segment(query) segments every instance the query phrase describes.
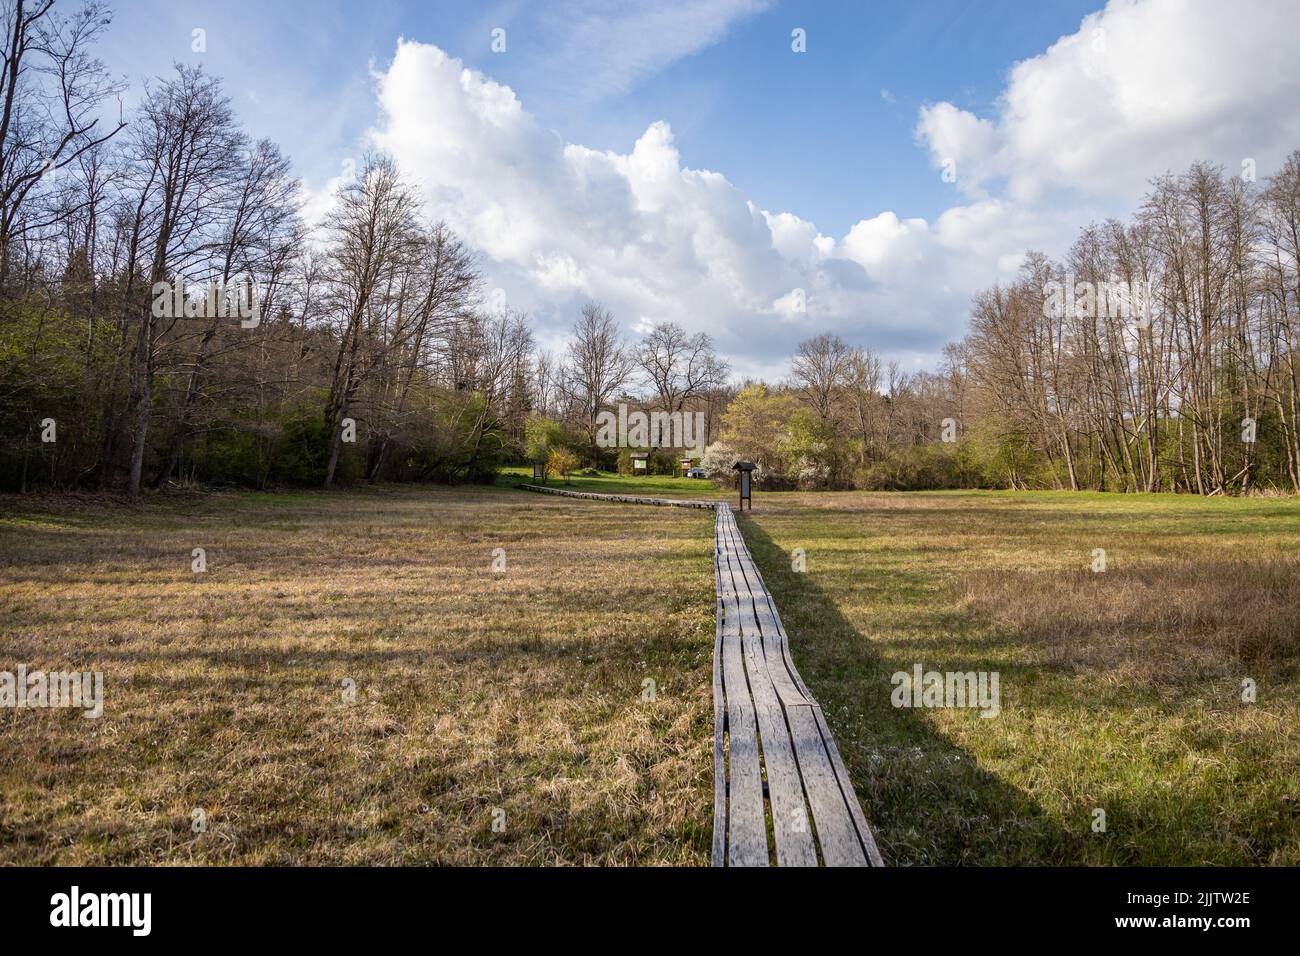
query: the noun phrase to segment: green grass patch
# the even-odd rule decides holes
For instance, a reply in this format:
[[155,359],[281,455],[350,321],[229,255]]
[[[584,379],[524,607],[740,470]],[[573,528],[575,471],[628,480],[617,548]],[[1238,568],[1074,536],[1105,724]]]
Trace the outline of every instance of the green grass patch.
[[[566,479],[549,478],[544,482],[547,486],[570,490],[601,493],[688,498],[725,498],[729,492],[720,489],[710,480],[671,476],[622,476],[612,472],[599,471],[595,475],[575,474]],[[501,469],[497,479],[498,486],[514,487],[522,483],[535,483],[529,467],[511,466]]]
[[[1167,495],[957,492],[764,496],[741,527],[784,616],[797,665],[826,712],[888,862],[899,864],[1300,864],[1300,671],[1296,646],[1300,615],[1300,501],[1271,499],[1205,499]],[[928,671],[999,671],[1003,712],[985,719],[974,709],[903,709],[891,705],[891,676],[919,663]],[[797,547],[805,550],[807,573],[794,573],[790,557]],[[1092,572],[1093,548],[1106,549],[1106,572]],[[1256,682],[1257,702],[1240,699],[1246,678]],[[1093,831],[1096,810],[1105,811],[1105,832]]]

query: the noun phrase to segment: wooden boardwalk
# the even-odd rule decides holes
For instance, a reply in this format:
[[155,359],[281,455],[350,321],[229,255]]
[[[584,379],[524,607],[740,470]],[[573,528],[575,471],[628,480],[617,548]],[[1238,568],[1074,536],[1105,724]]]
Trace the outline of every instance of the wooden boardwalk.
[[522,484],[518,487],[533,491],[562,496],[606,501],[652,505],[682,507],[711,510],[715,508],[717,503],[712,501],[633,496],[584,492],[532,484]]
[[525,484],[526,489],[567,496],[634,503],[714,509],[717,609],[713,675],[715,718],[715,795],[712,858],[715,866],[849,866],[884,865],[822,711],[794,667],[786,635],[774,603],[739,532],[733,512],[727,503],[585,493]]

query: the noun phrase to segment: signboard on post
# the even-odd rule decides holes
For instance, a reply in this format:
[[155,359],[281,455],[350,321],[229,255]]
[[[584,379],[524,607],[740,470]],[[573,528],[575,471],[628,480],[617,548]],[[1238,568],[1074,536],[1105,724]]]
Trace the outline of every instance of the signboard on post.
[[648,471],[648,464],[649,452],[633,452],[630,457],[633,471]]
[[745,461],[737,461],[733,466],[733,470],[739,471],[739,510],[745,510],[745,503],[749,502],[749,510],[752,510],[752,473],[757,467],[756,463]]
[[538,460],[533,462],[533,476],[534,480],[540,480],[545,482],[546,474],[546,462]]

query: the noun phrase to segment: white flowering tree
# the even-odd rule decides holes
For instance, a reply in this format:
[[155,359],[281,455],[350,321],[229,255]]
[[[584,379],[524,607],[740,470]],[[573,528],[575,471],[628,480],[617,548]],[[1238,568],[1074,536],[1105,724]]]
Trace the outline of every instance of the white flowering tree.
[[708,478],[717,481],[730,482],[733,477],[732,467],[739,457],[732,446],[722,442],[716,442],[706,447],[700,463]]

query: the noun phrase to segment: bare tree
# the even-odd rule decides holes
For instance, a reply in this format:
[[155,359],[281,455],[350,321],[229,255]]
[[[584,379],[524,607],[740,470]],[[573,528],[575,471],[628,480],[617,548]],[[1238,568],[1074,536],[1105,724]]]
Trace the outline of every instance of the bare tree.
[[836,396],[845,384],[849,374],[853,356],[849,347],[839,336],[825,333],[799,343],[797,353],[792,362],[792,378],[795,389],[801,398],[824,423],[833,423]]
[[104,99],[120,91],[120,86],[110,81],[102,64],[87,51],[110,20],[105,6],[90,1],[68,17],[54,10],[54,0],[4,0],[0,7],[4,33],[0,61],[0,291],[5,288],[10,276],[13,243],[30,231],[58,218],[58,214],[27,216],[32,199],[38,196],[43,186],[85,154],[118,133],[125,125],[124,121],[103,129],[96,114]]
[[860,348],[850,350],[844,380],[846,401],[850,418],[856,431],[860,466],[865,466],[873,454],[883,446],[883,402],[880,394],[881,376],[881,360],[873,351]]
[[691,337],[677,323],[665,322],[655,326],[642,342],[636,354],[636,360],[666,411],[681,412],[688,400],[725,383],[729,370],[729,365],[715,354],[711,338],[703,331]]
[[398,286],[398,302],[391,328],[385,330],[389,345],[386,354],[389,360],[374,370],[372,408],[375,413],[366,475],[369,481],[376,481],[395,433],[405,427],[411,389],[421,374],[438,367],[454,327],[469,315],[480,279],[474,254],[458,239],[444,221],[439,221],[418,236],[403,280]]
[[1300,491],[1300,149],[1291,154],[1265,189],[1261,211],[1261,225],[1264,238],[1260,255],[1264,282],[1260,304],[1265,346],[1272,359],[1265,367],[1270,387],[1267,391],[1279,422],[1288,472],[1294,490]]
[[595,446],[598,414],[628,382],[635,368],[635,360],[623,340],[613,315],[595,301],[584,304],[580,317],[575,321],[567,350],[566,387],[572,406],[579,414],[590,446]]
[[[269,316],[275,304],[276,278],[286,256],[293,253],[301,239],[299,182],[291,175],[289,163],[276,145],[264,139],[246,150],[239,150],[238,167],[225,202],[212,209],[219,233],[205,271],[225,289],[237,277],[248,283],[253,291],[259,290],[258,314]],[[189,433],[206,366],[217,343],[223,320],[214,314],[199,331],[178,338],[178,343],[195,338],[184,394],[180,399],[167,458],[157,477],[158,486],[168,481],[179,463],[184,445]],[[226,347],[236,351],[247,344],[234,334]]]
[[[130,154],[130,234],[127,260],[131,268],[123,300],[127,310],[139,317],[131,363],[127,418],[132,441],[128,488],[133,497],[139,494],[151,414],[160,339],[181,316],[155,316],[150,291],[158,284],[186,274],[211,249],[218,209],[239,171],[238,150],[243,140],[218,80],[204,75],[200,69],[177,65],[175,77],[150,90],[134,126]],[[138,271],[148,277],[146,287],[137,289],[134,277]]]
[[333,484],[339,458],[347,415],[369,368],[374,367],[377,326],[394,303],[395,292],[413,256],[421,249],[417,215],[420,206],[413,188],[403,182],[393,161],[385,156],[368,155],[356,180],[341,187],[329,223],[328,269],[332,313],[338,329],[338,344],[324,416],[330,443],[324,483],[327,488]]

